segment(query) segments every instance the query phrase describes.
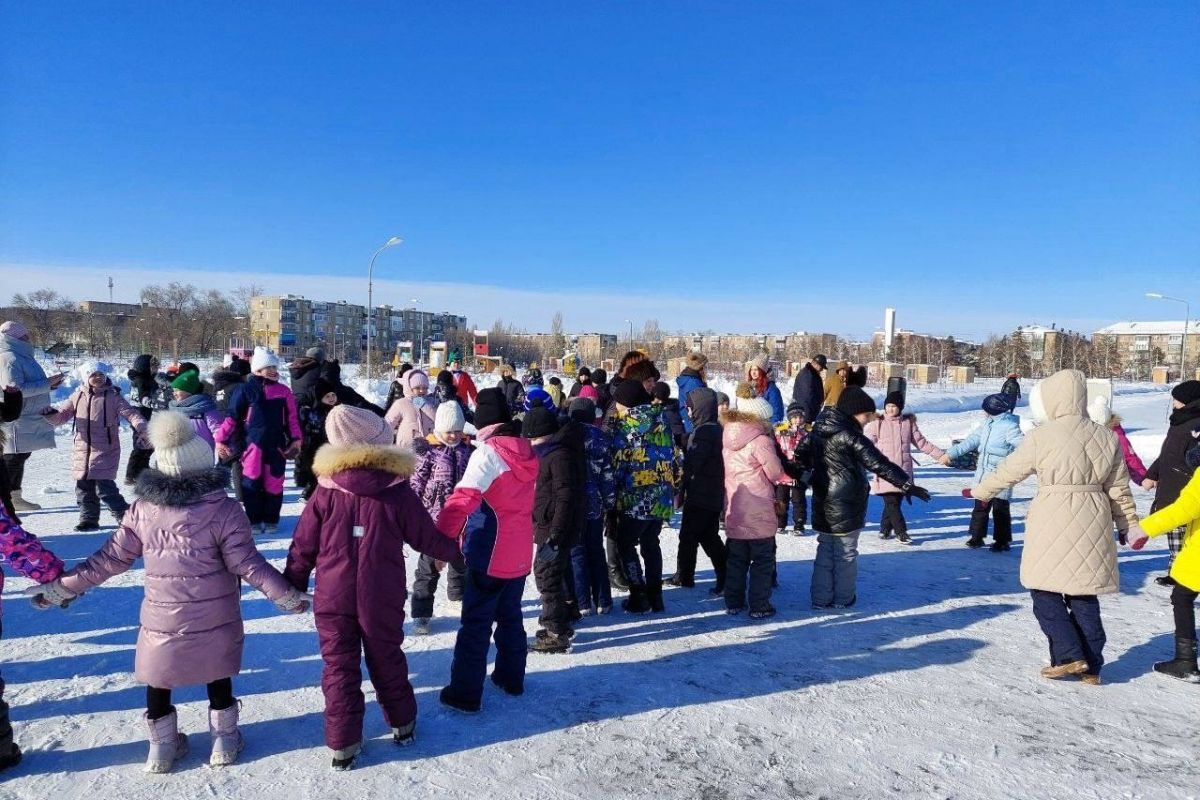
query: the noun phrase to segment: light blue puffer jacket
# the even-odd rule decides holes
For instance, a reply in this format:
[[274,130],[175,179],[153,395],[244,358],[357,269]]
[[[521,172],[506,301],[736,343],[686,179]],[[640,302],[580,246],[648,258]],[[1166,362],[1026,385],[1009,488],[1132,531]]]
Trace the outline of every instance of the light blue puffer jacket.
[[[949,449],[947,453],[952,460],[957,459],[971,452],[978,452],[974,481],[977,485],[985,475],[992,472],[1023,440],[1019,417],[1010,413],[1004,413],[994,417],[990,417],[978,426],[963,440]],[[996,496],[1000,499],[1011,500],[1011,490],[1006,490]]]

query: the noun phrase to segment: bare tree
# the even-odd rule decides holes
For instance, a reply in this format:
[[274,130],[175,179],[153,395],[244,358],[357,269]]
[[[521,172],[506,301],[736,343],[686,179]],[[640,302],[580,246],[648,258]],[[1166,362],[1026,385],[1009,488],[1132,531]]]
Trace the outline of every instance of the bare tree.
[[12,306],[17,309],[14,315],[30,332],[32,341],[44,348],[55,344],[70,325],[70,318],[75,307],[72,301],[55,290],[44,288],[25,294],[17,293],[12,296]]

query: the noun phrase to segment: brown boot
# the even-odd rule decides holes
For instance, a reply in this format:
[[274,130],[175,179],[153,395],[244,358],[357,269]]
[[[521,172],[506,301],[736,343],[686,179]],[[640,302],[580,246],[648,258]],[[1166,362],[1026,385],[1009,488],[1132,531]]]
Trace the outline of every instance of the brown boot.
[[1042,667],[1041,676],[1048,679],[1058,679],[1081,674],[1086,673],[1088,669],[1087,661],[1077,660],[1055,666]]
[[1100,674],[1084,673],[1080,675],[1081,681],[1085,684],[1095,686],[1101,685],[1102,682]]

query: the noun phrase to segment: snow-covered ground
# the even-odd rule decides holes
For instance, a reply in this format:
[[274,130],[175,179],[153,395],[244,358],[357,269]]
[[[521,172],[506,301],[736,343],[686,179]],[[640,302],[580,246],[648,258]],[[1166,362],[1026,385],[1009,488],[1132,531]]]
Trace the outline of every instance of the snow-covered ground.
[[[1008,555],[963,548],[970,505],[959,496],[970,475],[936,467],[919,455],[918,481],[936,494],[933,502],[908,509],[917,547],[878,540],[873,525],[863,537],[858,606],[846,612],[814,612],[807,602],[814,538],[780,538],[779,616],[762,624],[725,616],[703,565],[698,588],[668,590],[664,615],[599,617],[582,622],[572,653],[565,656],[531,656],[524,698],[509,698],[488,685],[483,714],[466,718],[440,707],[435,695],[447,679],[456,625],[446,615],[435,620],[433,635],[405,642],[420,708],[417,746],[397,750],[373,705],[366,717],[367,750],[357,770],[332,774],[322,739],[321,664],[311,617],[280,616],[265,598],[248,590],[243,605],[248,637],[243,672],[235,681],[248,746],[239,764],[219,771],[203,766],[208,749],[202,686],[177,692],[182,728],[192,735],[193,753],[169,776],[144,775],[143,689],[131,676],[142,576],[137,568],[61,611],[35,612],[20,596],[28,581],[10,578],[6,585],[0,661],[24,762],[0,782],[0,798],[193,798],[477,797],[563,798],[637,797],[1038,798],[1180,798],[1200,796],[1194,773],[1198,688],[1150,673],[1150,663],[1171,653],[1169,593],[1150,580],[1166,566],[1165,542],[1121,555],[1122,594],[1102,600],[1109,641],[1103,687],[1040,679],[1047,648],[1016,577],[1031,482],[1019,488],[1014,506],[1017,545]],[[27,516],[28,526],[69,562],[91,554],[107,534],[76,534],[67,430],[62,430],[57,452],[36,454],[30,462],[25,491],[47,509]],[[909,404],[929,438],[943,445],[967,432],[977,419],[978,400],[996,387],[978,386],[951,393],[914,390]],[[1150,461],[1166,429],[1167,395],[1147,387],[1119,387],[1116,404],[1142,457]],[[259,542],[267,557],[282,566],[290,529],[302,507],[289,490],[281,535]],[[524,595],[528,632],[534,631],[538,600],[531,579]],[[668,570],[674,562],[676,535],[673,528],[662,535]],[[1150,496],[1138,491],[1139,507],[1145,512]]]

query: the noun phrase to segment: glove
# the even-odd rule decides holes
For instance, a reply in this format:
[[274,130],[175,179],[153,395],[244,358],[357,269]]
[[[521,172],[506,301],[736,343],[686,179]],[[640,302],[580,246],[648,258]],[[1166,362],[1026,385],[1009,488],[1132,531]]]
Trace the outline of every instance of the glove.
[[283,454],[286,460],[294,460],[300,453],[302,442],[299,440],[295,440],[287,447]]
[[931,498],[930,492],[922,487],[914,485],[909,485],[906,489],[905,494],[907,498],[909,498],[911,505],[911,498],[915,497],[923,502],[929,502]]
[[24,591],[30,596],[31,604],[39,610],[46,610],[53,606],[66,609],[78,595],[71,592],[63,586],[61,579],[56,580],[37,586],[32,587]]
[[558,555],[558,546],[554,543],[548,541],[538,547],[536,554],[536,561],[541,562],[546,562],[553,561]]
[[294,588],[290,588],[287,594],[274,602],[278,609],[287,613],[305,613],[311,609],[315,598],[310,594],[298,591]]
[[964,488],[961,493],[965,499],[975,499],[973,493],[973,489],[969,488]]
[[1125,535],[1129,545],[1134,550],[1140,550],[1149,542],[1149,537],[1139,524],[1135,524],[1129,528]]

